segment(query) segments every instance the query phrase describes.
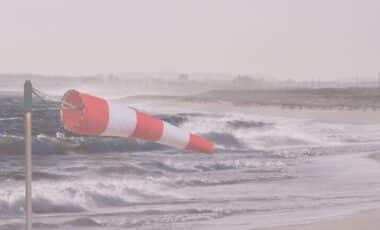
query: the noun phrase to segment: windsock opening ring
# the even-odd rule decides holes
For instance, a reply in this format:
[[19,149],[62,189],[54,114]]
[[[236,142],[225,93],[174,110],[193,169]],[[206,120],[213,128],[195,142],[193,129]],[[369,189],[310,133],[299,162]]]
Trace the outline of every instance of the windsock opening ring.
[[77,134],[84,135],[118,136],[121,137],[131,137],[147,141],[154,141],[166,145],[182,149],[205,153],[214,153],[214,144],[198,136],[192,134],[184,130],[159,119],[124,105],[116,104],[101,98],[90,95],[74,90],[68,90],[63,97],[61,107],[61,119],[64,129]]
[[[63,121],[63,125],[66,130],[82,135],[100,135],[106,128],[108,121],[108,107],[107,102],[103,99],[85,94],[79,92],[75,90],[70,90],[65,93],[62,100],[61,109],[61,120]],[[70,105],[69,109],[66,105]]]

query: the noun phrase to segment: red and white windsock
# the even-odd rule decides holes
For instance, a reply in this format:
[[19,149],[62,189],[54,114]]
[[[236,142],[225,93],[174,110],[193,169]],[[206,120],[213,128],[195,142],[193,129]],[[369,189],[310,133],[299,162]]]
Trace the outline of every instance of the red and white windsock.
[[97,135],[108,136],[131,137],[148,141],[155,142],[182,149],[205,153],[214,153],[214,144],[188,132],[159,119],[148,115],[128,106],[113,103],[104,99],[93,96],[73,90],[70,90],[64,94],[61,107],[61,119],[65,129],[74,133],[82,135]]

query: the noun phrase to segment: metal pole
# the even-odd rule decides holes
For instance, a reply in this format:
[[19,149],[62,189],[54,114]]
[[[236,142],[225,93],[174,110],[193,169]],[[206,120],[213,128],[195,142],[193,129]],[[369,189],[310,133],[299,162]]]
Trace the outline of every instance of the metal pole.
[[26,80],[24,86],[24,114],[25,144],[25,206],[24,208],[26,225],[25,228],[27,230],[32,230],[32,98],[33,88],[30,80]]

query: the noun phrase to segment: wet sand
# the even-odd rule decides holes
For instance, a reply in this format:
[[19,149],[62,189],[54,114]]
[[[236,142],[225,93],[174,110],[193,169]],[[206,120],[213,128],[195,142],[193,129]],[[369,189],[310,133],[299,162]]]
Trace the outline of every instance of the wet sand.
[[337,217],[331,220],[324,221],[316,223],[307,224],[290,226],[270,228],[266,230],[339,230],[337,229],[346,230],[378,230],[380,225],[380,209],[376,210],[365,211],[355,214],[349,216]]

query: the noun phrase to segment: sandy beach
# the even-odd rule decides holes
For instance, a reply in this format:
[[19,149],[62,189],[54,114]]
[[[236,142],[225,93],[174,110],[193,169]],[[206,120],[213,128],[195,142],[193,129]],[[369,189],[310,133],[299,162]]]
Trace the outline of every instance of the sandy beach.
[[337,217],[331,220],[308,224],[289,226],[270,228],[266,230],[335,230],[339,229],[350,230],[359,230],[357,229],[366,230],[378,230],[380,225],[380,209],[375,210],[365,211],[355,214],[349,216]]

